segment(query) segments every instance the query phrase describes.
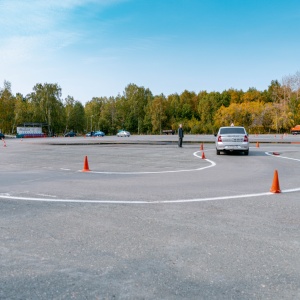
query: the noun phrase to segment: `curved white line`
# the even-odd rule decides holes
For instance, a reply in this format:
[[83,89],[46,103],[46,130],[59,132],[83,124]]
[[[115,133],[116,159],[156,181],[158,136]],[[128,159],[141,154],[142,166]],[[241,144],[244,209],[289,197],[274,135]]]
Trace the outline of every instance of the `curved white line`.
[[[17,197],[6,194],[0,195],[0,199],[6,199],[26,201],[50,202],[67,203],[86,203],[109,204],[132,204],[130,205],[139,204],[159,204],[182,203],[203,202],[207,201],[230,200],[235,199],[248,198],[264,196],[279,195],[269,192],[264,193],[246,194],[230,196],[211,197],[205,198],[188,199],[170,200],[165,200],[143,201],[139,201],[105,200],[89,200],[67,199],[55,199],[43,198],[21,197]],[[294,189],[282,190],[281,193],[288,193],[299,192],[300,188],[296,188]]]
[[[58,199],[23,197],[18,197],[12,196],[8,194],[0,194],[0,199],[8,199],[26,201],[52,202],[77,203],[84,203],[107,204],[157,204],[180,203],[185,203],[198,202],[211,201],[226,200],[246,198],[255,197],[275,195],[274,193],[268,192],[263,193],[248,194],[229,196],[212,197],[204,198],[189,199],[173,200],[166,200],[144,201],[138,201],[98,200],[88,200],[66,199]],[[202,168],[187,170],[170,171],[152,172],[96,172],[90,171],[90,173],[119,174],[143,174],[179,172],[197,171],[212,167],[216,165],[216,163],[210,160],[204,159],[210,163],[210,165]],[[299,192],[300,188],[296,188],[292,189],[282,190],[281,193],[288,193]],[[295,159],[281,156],[281,158],[289,159],[293,160],[300,161],[299,159]],[[196,154],[200,152],[199,151],[193,153],[193,155],[199,158],[201,157]],[[278,156],[268,153],[270,152],[265,152],[266,155],[273,156]]]
[[[92,170],[85,173],[101,174],[114,175],[134,175],[153,174],[159,174],[172,173],[189,172],[198,171],[213,167],[217,164],[216,163],[208,159],[203,159],[210,163],[210,165],[208,166],[203,167],[195,169],[176,170],[164,171],[154,171],[136,172],[110,172],[92,171]],[[197,151],[192,154],[195,156],[202,159],[203,158],[196,154],[200,152],[201,151]]]
[[275,155],[269,152],[265,152],[266,155],[273,156],[277,158],[288,159],[289,160],[300,161],[300,159],[297,159],[283,156],[279,155]]

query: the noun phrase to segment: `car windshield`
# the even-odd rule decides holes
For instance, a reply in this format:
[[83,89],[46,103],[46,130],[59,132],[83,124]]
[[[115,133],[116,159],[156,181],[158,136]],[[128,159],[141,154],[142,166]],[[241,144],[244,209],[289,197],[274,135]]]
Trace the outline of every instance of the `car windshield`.
[[245,132],[244,128],[240,127],[230,127],[226,128],[221,128],[220,130],[220,134],[245,134]]

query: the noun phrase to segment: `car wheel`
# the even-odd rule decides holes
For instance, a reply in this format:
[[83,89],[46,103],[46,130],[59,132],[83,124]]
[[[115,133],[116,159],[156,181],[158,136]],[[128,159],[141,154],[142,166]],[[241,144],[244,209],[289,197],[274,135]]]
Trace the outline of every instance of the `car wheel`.
[[219,155],[220,155],[220,150],[216,149],[216,154]]

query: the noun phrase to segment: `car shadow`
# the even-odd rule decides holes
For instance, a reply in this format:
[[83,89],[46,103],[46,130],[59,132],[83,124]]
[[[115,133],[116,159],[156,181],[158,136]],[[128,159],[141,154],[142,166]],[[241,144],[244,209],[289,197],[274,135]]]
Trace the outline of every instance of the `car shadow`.
[[221,153],[219,154],[223,155],[240,156],[266,156],[268,155],[264,152],[266,151],[258,151],[252,150],[254,151],[249,150],[249,154],[247,155],[245,155],[243,151],[221,151]]

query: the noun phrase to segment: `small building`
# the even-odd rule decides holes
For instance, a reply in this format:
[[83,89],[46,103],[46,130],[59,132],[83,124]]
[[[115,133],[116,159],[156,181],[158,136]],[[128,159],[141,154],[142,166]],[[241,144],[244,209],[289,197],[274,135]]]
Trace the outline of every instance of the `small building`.
[[17,126],[17,133],[16,137],[19,138],[35,138],[46,137],[46,134],[42,132],[42,127],[45,126],[45,123],[24,123],[22,124]]

